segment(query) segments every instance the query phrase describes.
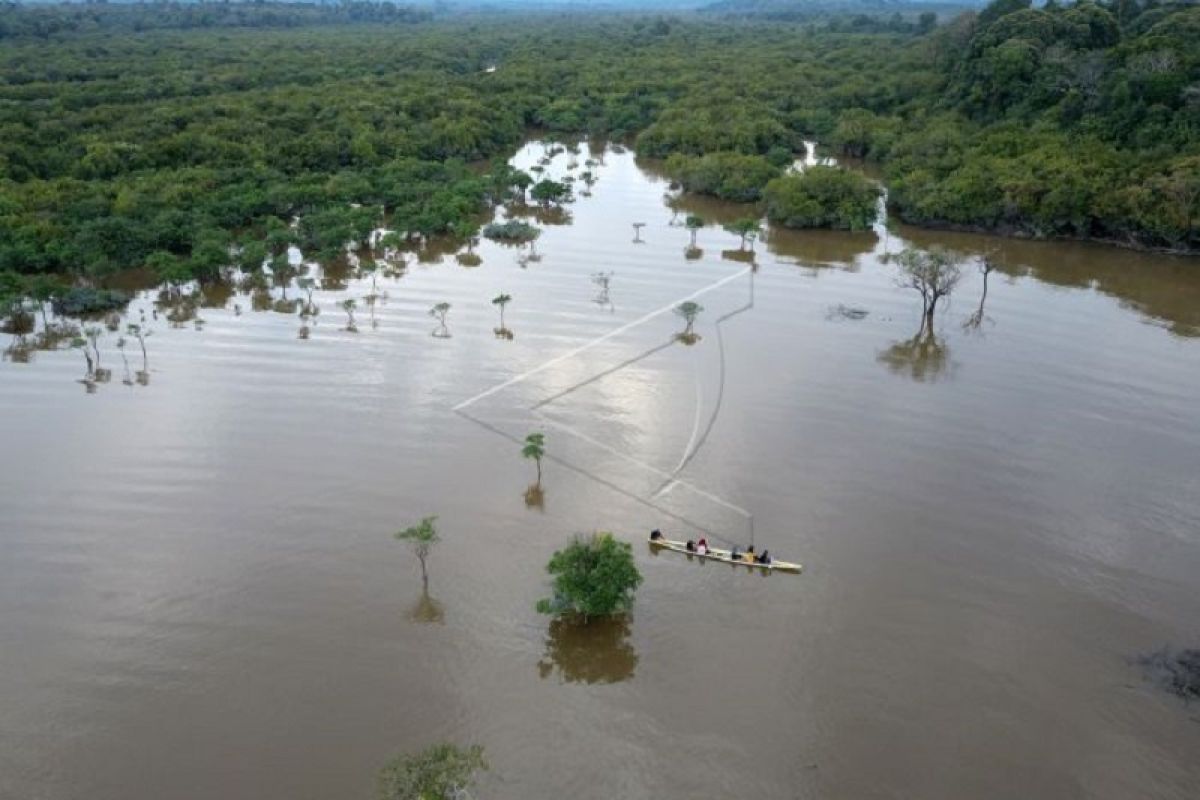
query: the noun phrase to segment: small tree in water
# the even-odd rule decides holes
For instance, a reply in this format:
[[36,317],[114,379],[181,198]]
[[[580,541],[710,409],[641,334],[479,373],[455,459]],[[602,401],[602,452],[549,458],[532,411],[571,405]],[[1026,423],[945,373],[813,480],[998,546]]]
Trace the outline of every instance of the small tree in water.
[[512,299],[511,295],[505,293],[501,293],[492,299],[492,304],[498,307],[500,318],[500,330],[505,330],[505,324],[504,315],[506,306]]
[[427,559],[433,547],[440,539],[436,530],[436,516],[427,516],[415,525],[395,533],[394,537],[398,540],[408,542],[411,546],[419,561],[422,575],[423,584],[427,586],[428,581],[427,570]]
[[690,248],[696,248],[697,237],[697,233],[700,228],[704,227],[705,221],[702,217],[695,215],[687,215],[685,222],[685,226],[689,229],[691,238],[690,243]]
[[479,242],[479,235],[481,227],[478,223],[470,220],[461,220],[451,224],[450,228],[452,235],[461,240],[466,246],[468,254],[473,254],[473,249]]
[[542,470],[541,461],[545,453],[545,435],[541,432],[528,434],[522,449],[522,456],[527,459],[532,459],[536,462],[537,476],[536,486],[540,487],[542,476]]
[[301,316],[308,317],[312,317],[317,315],[319,311],[313,300],[313,292],[316,287],[316,281],[311,277],[306,277],[299,278],[296,285],[305,292],[306,298],[301,310]]
[[937,248],[925,252],[914,248],[907,248],[895,257],[901,268],[901,275],[898,282],[901,287],[914,289],[920,293],[923,303],[923,315],[922,328],[932,328],[935,311],[940,299],[950,294],[961,279],[961,271],[958,258],[945,249]]
[[62,290],[62,286],[53,275],[34,275],[27,278],[27,290],[30,297],[36,304],[41,315],[43,323],[43,330],[50,328],[46,313],[46,307]]
[[124,376],[122,381],[124,385],[132,386],[133,382],[130,371],[128,359],[125,350],[127,342],[123,336],[119,336],[116,342],[116,346],[122,358],[124,367]]
[[[91,348],[94,359],[94,369],[91,369],[92,376],[97,383],[106,383],[110,377],[110,370],[101,367],[101,360],[98,346],[98,342],[103,333],[103,329],[98,326],[89,326],[84,329],[84,335]],[[89,357],[89,365],[91,360]]]
[[467,796],[478,771],[489,769],[483,754],[483,748],[477,745],[464,748],[444,742],[429,748],[415,755],[396,757],[380,771],[378,783],[378,796],[380,800],[450,800]]
[[358,307],[356,301],[352,298],[348,298],[341,303],[341,306],[347,314],[348,320],[345,330],[351,332],[358,332],[353,311]]
[[593,300],[597,305],[606,306],[615,311],[609,295],[611,279],[614,273],[601,271],[591,274],[591,281],[600,288],[597,295]]
[[145,386],[149,379],[148,364],[148,358],[146,344],[146,339],[152,332],[144,329],[140,324],[131,323],[127,325],[127,333],[137,340],[139,344],[143,358],[142,370],[137,372],[137,381]]
[[446,323],[446,316],[451,308],[451,304],[447,302],[440,302],[432,307],[429,311],[429,315],[437,319],[440,326],[432,332],[433,336],[441,338],[448,338],[450,335]]
[[553,204],[566,202],[570,200],[571,190],[567,183],[554,181],[549,179],[543,179],[534,185],[530,192],[530,198],[544,207],[548,207]]
[[553,576],[553,597],[537,601],[538,612],[559,616],[576,614],[586,623],[590,618],[624,613],[632,607],[635,589],[641,584],[642,578],[634,562],[630,544],[616,540],[610,533],[597,533],[588,538],[578,537],[565,549],[555,552],[547,566],[547,572]]
[[748,241],[750,244],[750,249],[753,250],[753,244],[755,240],[761,233],[761,227],[758,219],[748,217],[736,220],[724,226],[725,230],[740,237],[740,249],[745,249]]
[[517,195],[520,202],[524,203],[526,195],[526,190],[534,183],[534,179],[528,173],[521,170],[513,170],[510,177],[510,185]]
[[695,320],[699,314],[704,311],[704,307],[694,301],[685,301],[677,306],[674,310],[675,314],[684,319],[685,323],[685,330],[678,335],[678,338],[685,343],[692,344],[697,337],[693,330]]
[[92,380],[95,367],[95,363],[87,339],[82,336],[77,336],[71,342],[72,348],[80,349],[85,358],[87,366],[87,370],[85,374],[85,380]]
[[990,253],[982,257],[979,266],[979,270],[982,276],[982,291],[979,304],[975,312],[964,321],[963,328],[968,331],[978,331],[986,318],[985,313],[985,306],[988,293],[988,281],[990,274],[998,265]]

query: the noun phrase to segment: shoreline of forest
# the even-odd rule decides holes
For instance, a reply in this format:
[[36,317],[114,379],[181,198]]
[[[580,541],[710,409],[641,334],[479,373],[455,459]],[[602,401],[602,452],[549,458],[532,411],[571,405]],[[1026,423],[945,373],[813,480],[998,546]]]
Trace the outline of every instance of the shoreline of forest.
[[1032,233],[1017,226],[1000,225],[994,226],[961,224],[943,221],[909,221],[897,210],[889,206],[887,211],[898,221],[909,227],[925,230],[977,234],[1017,240],[1025,242],[1051,242],[1083,243],[1140,253],[1169,256],[1184,259],[1194,259],[1200,257],[1200,248],[1185,249],[1157,247],[1132,240],[1124,240],[1092,236],[1044,235]]
[[[374,223],[370,209],[386,209],[409,236],[471,238],[475,217],[508,193],[506,159],[524,135],[631,142],[639,156],[664,159],[686,190],[741,202],[762,200],[768,218],[792,228],[864,229],[874,223],[874,196],[862,182],[824,169],[807,182],[783,174],[806,138],[881,166],[892,217],[919,228],[978,232],[1024,240],[1075,241],[1188,258],[1200,251],[1200,92],[1200,8],[1175,4],[1107,7],[1086,2],[1033,8],[1029,0],[994,0],[981,10],[942,20],[860,20],[849,27],[787,24],[728,28],[712,20],[641,15],[497,16],[485,27],[351,4],[336,11],[296,10],[277,4],[231,4],[212,19],[183,10],[166,20],[185,28],[132,32],[140,23],[165,22],[151,6],[23,7],[4,12],[6,53],[0,71],[0,277],[56,274],[96,283],[118,270],[147,265],[171,281],[211,276],[235,252],[256,263],[264,248],[275,254],[294,235],[306,253],[333,258]],[[294,11],[312,25],[279,29]],[[360,13],[379,24],[341,25]],[[526,184],[542,182],[536,165]]]

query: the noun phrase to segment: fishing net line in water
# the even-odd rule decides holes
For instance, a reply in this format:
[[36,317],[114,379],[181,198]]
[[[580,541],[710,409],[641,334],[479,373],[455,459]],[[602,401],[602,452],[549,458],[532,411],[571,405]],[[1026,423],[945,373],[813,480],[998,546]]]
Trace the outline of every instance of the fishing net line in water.
[[[753,514],[723,492],[720,454],[711,452],[709,441],[724,408],[726,361],[725,323],[753,308],[753,274],[747,271],[743,280],[724,279],[703,293],[703,311],[690,320],[670,305],[558,356],[455,407],[456,413],[518,444],[530,430],[547,433],[546,462],[560,465],[647,508],[645,529],[660,528],[672,538],[706,537],[728,545],[754,543]],[[699,475],[692,463],[703,459],[707,472]]]

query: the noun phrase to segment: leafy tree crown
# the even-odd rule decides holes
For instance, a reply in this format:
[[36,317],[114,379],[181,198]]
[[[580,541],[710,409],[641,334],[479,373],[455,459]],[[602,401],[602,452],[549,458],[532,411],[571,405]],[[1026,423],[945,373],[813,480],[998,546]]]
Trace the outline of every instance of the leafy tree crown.
[[537,608],[542,613],[558,615],[575,614],[586,620],[592,617],[613,615],[627,611],[633,604],[635,590],[643,580],[634,562],[630,544],[616,540],[610,533],[597,533],[588,538],[578,537],[567,547],[554,553],[547,566],[547,572],[553,576],[553,597],[538,601]]
[[378,800],[447,800],[458,797],[474,783],[475,774],[479,771],[489,769],[481,746],[475,745],[463,748],[447,742],[430,747],[415,755],[396,757],[380,771],[378,782]]

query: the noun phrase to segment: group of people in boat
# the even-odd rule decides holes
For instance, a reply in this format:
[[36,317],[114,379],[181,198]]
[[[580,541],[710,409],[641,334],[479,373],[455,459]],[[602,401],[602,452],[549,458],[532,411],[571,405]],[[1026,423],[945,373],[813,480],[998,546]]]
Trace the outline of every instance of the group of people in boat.
[[[773,562],[768,550],[764,549],[761,553],[756,553],[753,545],[747,546],[744,550],[735,545],[728,553],[729,559],[735,562],[750,564],[756,564],[766,566]],[[691,553],[703,556],[715,555],[704,536],[698,540],[688,539],[685,544],[686,550]],[[656,529],[649,534],[651,541],[665,540],[664,536],[660,530]]]

